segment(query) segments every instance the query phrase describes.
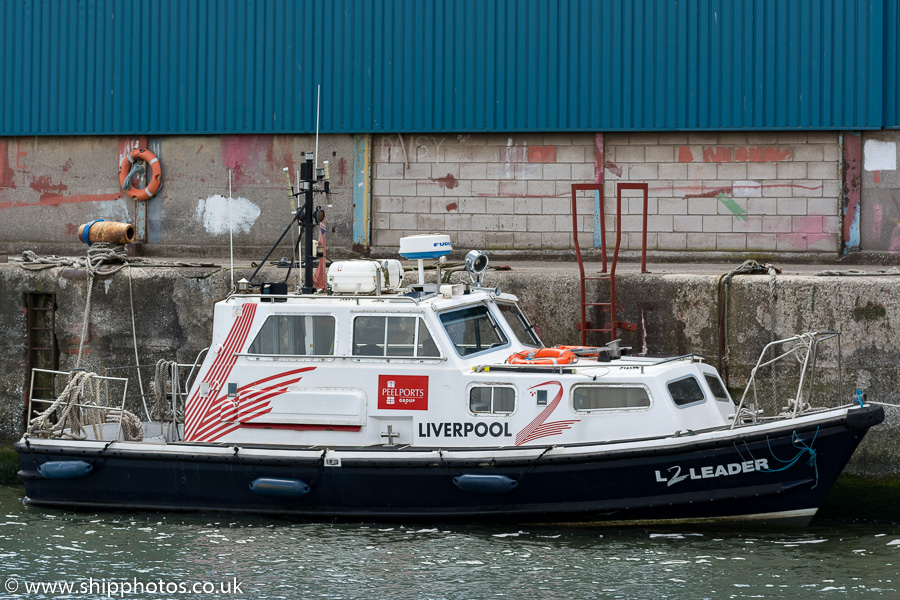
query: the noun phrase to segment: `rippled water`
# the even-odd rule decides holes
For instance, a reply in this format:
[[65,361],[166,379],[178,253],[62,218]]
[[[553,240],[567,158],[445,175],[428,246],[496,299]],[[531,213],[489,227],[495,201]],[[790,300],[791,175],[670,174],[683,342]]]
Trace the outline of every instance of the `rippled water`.
[[[26,508],[21,503],[24,487],[0,485],[0,598],[126,598],[387,599],[551,598],[556,599],[615,598],[900,598],[900,525],[829,523],[793,531],[673,528],[621,528],[564,526],[416,525],[357,523],[307,523],[220,514],[98,513]],[[44,587],[46,591],[29,591],[28,585],[72,584],[72,593]],[[149,584],[164,586],[162,595],[149,586],[139,593],[124,589],[126,585]],[[203,593],[203,584],[225,586],[226,594]],[[164,593],[180,584],[186,592],[197,583],[196,593]]]

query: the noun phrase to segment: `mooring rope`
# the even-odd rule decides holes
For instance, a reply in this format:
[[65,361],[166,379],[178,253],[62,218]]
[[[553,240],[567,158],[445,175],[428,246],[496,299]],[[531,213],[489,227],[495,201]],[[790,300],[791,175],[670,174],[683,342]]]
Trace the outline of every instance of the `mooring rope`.
[[[780,270],[772,265],[751,260],[746,260],[739,266],[721,276],[718,283],[718,318],[719,340],[719,363],[718,368],[723,377],[726,387],[729,386],[730,347],[728,343],[728,317],[730,310],[730,284],[734,276],[738,275],[769,274],[768,293],[769,313],[766,325],[770,333],[770,342],[775,341],[776,319],[775,311],[777,298],[776,277]],[[775,384],[773,379],[773,393]]]

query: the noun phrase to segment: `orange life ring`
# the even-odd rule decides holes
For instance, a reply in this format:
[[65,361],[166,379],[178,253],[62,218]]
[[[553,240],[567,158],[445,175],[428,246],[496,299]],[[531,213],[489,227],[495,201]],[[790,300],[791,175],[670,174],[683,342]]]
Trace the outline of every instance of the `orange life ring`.
[[[148,200],[158,191],[161,185],[161,166],[159,160],[153,153],[146,149],[134,149],[121,162],[119,170],[119,176],[120,186],[127,195],[137,200]],[[150,176],[146,187],[142,189],[136,189],[130,185],[128,176],[136,159],[144,161],[148,164],[150,171]],[[128,187],[126,190],[126,183],[128,183]]]
[[601,351],[606,349],[601,347],[582,346],[570,345],[557,345],[553,348],[572,351],[571,352],[579,357],[590,358],[598,358]]
[[520,365],[566,365],[577,361],[577,356],[572,352],[568,350],[556,348],[542,348],[535,350],[524,350],[513,354],[505,361],[509,364]]

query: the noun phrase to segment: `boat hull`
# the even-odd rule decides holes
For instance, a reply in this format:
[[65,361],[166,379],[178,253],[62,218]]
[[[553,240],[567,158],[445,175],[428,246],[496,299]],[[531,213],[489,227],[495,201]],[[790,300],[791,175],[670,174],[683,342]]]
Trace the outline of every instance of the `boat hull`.
[[[428,449],[299,449],[173,444],[154,446],[117,442],[113,444],[27,440],[17,443],[28,505],[121,510],[221,510],[297,516],[303,518],[400,519],[474,519],[537,521],[769,520],[806,524],[812,517],[868,429],[884,419],[880,406],[829,412],[818,418],[787,422],[776,427],[750,428],[635,443],[566,447],[446,450]],[[44,477],[39,469],[43,464],[85,462],[92,468],[69,469],[79,475],[65,479]]]

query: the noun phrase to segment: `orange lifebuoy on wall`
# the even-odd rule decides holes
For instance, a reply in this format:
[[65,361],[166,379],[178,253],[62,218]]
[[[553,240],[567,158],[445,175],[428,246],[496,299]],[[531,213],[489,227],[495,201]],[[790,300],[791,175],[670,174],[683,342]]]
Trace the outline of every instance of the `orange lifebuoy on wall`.
[[[158,191],[161,185],[161,166],[158,159],[153,153],[146,149],[135,149],[128,154],[121,162],[119,172],[119,176],[120,186],[127,195],[137,200],[148,200]],[[136,160],[140,160],[146,162],[150,170],[150,176],[146,187],[139,189],[132,187],[131,180],[132,169]]]
[[577,361],[576,355],[572,352],[568,350],[556,348],[543,348],[535,350],[526,350],[514,353],[507,360],[507,364],[522,365],[566,365]]

